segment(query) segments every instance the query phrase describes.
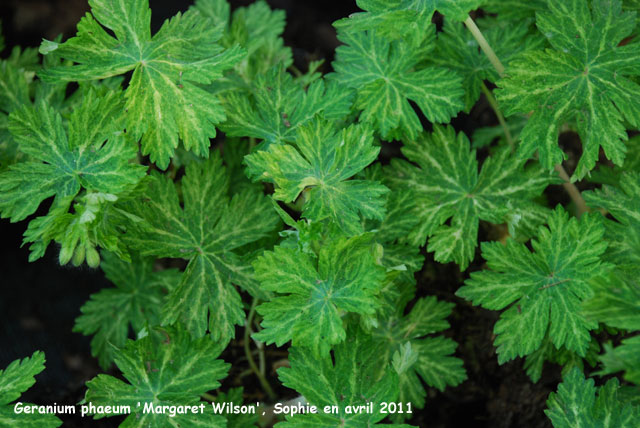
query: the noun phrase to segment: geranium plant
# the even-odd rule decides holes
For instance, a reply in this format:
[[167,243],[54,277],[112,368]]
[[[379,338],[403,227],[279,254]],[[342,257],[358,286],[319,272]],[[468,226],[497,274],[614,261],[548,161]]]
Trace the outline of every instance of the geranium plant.
[[[332,63],[311,62],[303,72],[293,66],[292,52],[281,39],[286,16],[260,0],[232,11],[226,0],[199,0],[151,33],[149,0],[89,0],[90,12],[80,20],[73,38],[42,41],[38,64],[32,51],[16,51],[0,63],[0,212],[3,218],[24,222],[30,262],[56,250],[60,263],[102,270],[113,286],[95,293],[80,309],[74,331],[91,337],[91,352],[103,369],[122,376],[102,374],[87,382],[84,404],[93,418],[127,414],[121,427],[244,427],[275,422],[264,416],[285,404],[307,411],[274,417],[278,427],[327,427],[414,426],[415,415],[428,405],[427,388],[443,391],[466,381],[465,365],[447,331],[454,305],[476,305],[497,312],[493,339],[499,364],[524,356],[523,369],[535,383],[548,363],[561,364],[563,379],[548,399],[546,414],[555,427],[640,427],[640,168],[640,52],[635,1],[609,0],[356,0],[361,11],[334,23],[340,43]],[[37,352],[0,372],[0,426],[55,427],[62,423],[55,415],[16,413],[13,404],[43,368],[44,354]],[[216,403],[242,404],[242,391],[219,388],[234,364],[244,365],[258,381],[264,398],[256,415],[217,410]],[[452,263],[461,271],[456,300],[436,295],[417,273],[436,263]],[[452,119],[479,106],[491,109],[498,125],[467,135]],[[285,351],[283,366],[271,374],[264,369],[265,348]],[[224,360],[224,349],[240,342],[246,354],[241,361]],[[576,151],[564,150],[558,135],[570,133],[582,144]],[[558,206],[547,201],[550,188],[567,192]]]

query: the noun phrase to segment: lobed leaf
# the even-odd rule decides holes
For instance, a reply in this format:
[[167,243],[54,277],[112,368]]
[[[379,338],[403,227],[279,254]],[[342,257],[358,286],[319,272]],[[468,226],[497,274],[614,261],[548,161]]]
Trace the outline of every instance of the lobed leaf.
[[215,340],[226,342],[235,336],[235,325],[245,322],[241,299],[233,283],[263,298],[254,282],[250,265],[241,256],[240,248],[268,236],[275,227],[278,221],[266,198],[252,189],[247,189],[230,197],[228,193],[229,178],[218,152],[214,152],[208,161],[189,163],[181,183],[183,202],[181,207],[178,191],[171,179],[165,176],[155,175],[147,192],[141,199],[132,203],[128,210],[143,221],[132,221],[123,239],[143,256],[168,257],[186,259],[188,263],[179,283],[170,293],[162,311],[162,324],[172,324],[179,319],[195,337],[201,337],[208,329]]
[[527,52],[511,62],[506,72],[506,77],[498,83],[497,95],[506,115],[533,112],[522,132],[518,155],[522,159],[527,159],[537,150],[541,164],[550,169],[567,157],[557,145],[559,127],[568,121],[575,122],[583,147],[583,153],[573,175],[580,179],[595,167],[601,146],[608,158],[618,165],[623,163],[626,150],[624,142],[629,139],[625,129],[625,121],[634,128],[640,126],[640,109],[635,101],[640,95],[640,87],[633,79],[640,74],[640,49],[637,42],[621,45],[621,41],[630,35],[636,24],[635,13],[623,12],[620,0],[596,1],[571,0],[562,2],[548,1],[548,11],[537,13],[537,27],[547,38],[553,49]]
[[[340,32],[337,38],[346,45],[336,48],[336,59],[333,64],[335,72],[328,75],[328,78],[357,91],[355,108],[362,111],[358,120],[372,125],[384,139],[415,138],[423,129],[419,119],[410,102],[414,102],[429,121],[438,123],[447,122],[464,108],[462,98],[464,94],[461,78],[453,71],[438,67],[418,67],[423,55],[428,48],[416,49],[400,42],[390,42],[373,31],[356,33]],[[430,46],[430,40],[424,44]]]
[[[136,155],[136,148],[123,132],[121,109],[123,105],[121,94],[117,92],[107,92],[101,97],[95,90],[87,90],[81,103],[71,112],[66,128],[60,114],[42,101],[34,107],[27,105],[11,113],[9,127],[13,138],[19,143],[21,151],[30,158],[26,161],[14,164],[0,174],[0,209],[2,217],[8,217],[12,221],[19,221],[34,213],[45,199],[56,196],[48,215],[32,220],[25,235],[25,243],[33,243],[30,261],[42,257],[50,241],[55,240],[61,243],[60,262],[66,265],[74,256],[74,264],[80,264],[85,258],[85,253],[90,254],[87,259],[94,268],[100,261],[94,246],[99,245],[119,252],[116,236],[107,230],[109,225],[97,232],[97,219],[107,206],[135,187],[145,174],[146,167],[128,162]],[[74,200],[78,202],[74,207],[75,214],[68,212]]]
[[374,314],[378,303],[376,298],[384,275],[384,269],[376,263],[371,242],[371,236],[366,234],[348,239],[337,239],[320,248],[317,261],[310,255],[291,248],[275,247],[274,252],[265,252],[254,264],[257,279],[265,290],[278,293],[273,299],[258,306],[257,310],[263,317],[262,330],[254,335],[255,339],[281,346],[291,339],[293,345],[305,347],[316,356],[325,356],[333,345],[343,342],[347,338],[341,313]]
[[[463,78],[465,112],[469,112],[480,97],[482,84],[487,80],[495,83],[500,77],[486,55],[480,50],[477,42],[468,30],[462,23],[445,20],[444,31],[439,33],[434,54],[428,60],[435,65],[456,72]],[[521,53],[539,48],[544,44],[544,38],[530,34],[528,22],[524,21],[515,23],[501,24],[500,20],[485,18],[476,22],[482,28],[482,32],[489,44],[503,63],[507,64],[515,57]]]
[[[386,415],[380,412],[381,403],[395,400],[398,393],[397,375],[381,357],[382,345],[374,343],[367,334],[354,328],[350,330],[347,341],[335,348],[333,361],[330,355],[318,357],[302,348],[290,348],[290,367],[278,369],[278,375],[284,385],[295,390],[301,394],[313,405],[318,406],[319,414],[302,414],[286,417],[286,421],[275,425],[279,428],[301,427],[380,426],[403,428],[411,426],[395,424],[378,424]],[[373,412],[346,413],[347,406],[362,406],[368,404],[373,406]],[[324,413],[324,406],[337,406],[338,413]]]
[[[70,67],[62,66],[40,71],[39,76],[48,82],[104,79],[134,71],[125,93],[127,130],[136,138],[142,137],[142,152],[162,169],[167,167],[180,138],[186,149],[204,157],[208,156],[209,139],[216,136],[215,126],[226,118],[217,98],[200,87],[216,80],[243,57],[244,51],[238,46],[225,50],[217,44],[221,36],[221,29],[213,26],[194,9],[167,20],[153,37],[150,30],[151,11],[146,0],[89,0],[92,14],[88,14],[78,23],[78,35],[61,44],[44,40],[40,50],[44,54],[56,54],[77,64]],[[105,28],[112,31],[115,37],[108,33]]]
[[258,138],[264,141],[258,148],[265,150],[272,144],[294,143],[300,127],[313,121],[316,115],[320,115],[329,120],[339,120],[349,115],[353,97],[352,91],[337,84],[327,83],[323,80],[318,80],[310,84],[306,90],[293,79],[282,66],[277,66],[256,77],[252,85],[251,94],[235,91],[224,94],[223,101],[229,119],[221,127],[228,135]]
[[[436,125],[432,134],[425,134],[417,140],[406,142],[402,150],[407,159],[415,163],[418,167],[401,160],[392,160],[392,171],[390,179],[394,191],[413,195],[404,207],[412,214],[413,225],[408,237],[409,242],[417,246],[424,245],[428,238],[428,251],[434,252],[436,261],[445,262],[455,261],[463,271],[475,255],[479,220],[495,223],[520,220],[513,214],[528,212],[535,204],[531,201],[548,185],[555,181],[552,175],[537,167],[525,169],[522,162],[514,162],[509,152],[505,149],[488,158],[479,173],[475,152],[471,150],[468,138],[462,133],[457,134],[452,126],[444,127]],[[444,224],[450,218],[450,224]]]
[[633,427],[637,425],[640,408],[623,403],[618,397],[619,383],[617,379],[611,379],[603,387],[595,388],[593,379],[585,379],[580,370],[576,368],[563,377],[563,382],[559,385],[556,393],[551,393],[547,401],[548,408],[545,412],[555,428],[601,427],[608,428],[627,426]]
[[353,13],[350,17],[338,21],[334,24],[337,28],[352,31],[376,30],[386,37],[393,39],[403,38],[416,46],[420,44],[424,37],[425,29],[429,27],[434,13],[438,11],[450,20],[460,22],[465,21],[469,16],[469,12],[480,7],[484,0],[356,0],[358,7],[366,12]]
[[[159,330],[162,334],[160,339],[155,335],[148,335],[136,341],[129,340],[115,356],[115,362],[126,381],[102,373],[86,383],[88,387],[84,401],[93,404],[98,410],[102,406],[130,406],[131,412],[119,427],[133,428],[174,426],[189,427],[201,427],[204,423],[208,427],[223,428],[227,426],[224,416],[214,414],[210,406],[206,404],[204,413],[191,413],[177,414],[172,418],[169,413],[144,412],[144,402],[154,406],[186,406],[201,405],[201,395],[220,386],[220,380],[226,376],[230,365],[217,358],[224,348],[207,336],[195,340],[180,326],[169,326]],[[114,416],[114,413],[95,413],[94,419]]]
[[[36,382],[34,376],[43,371],[45,359],[44,353],[40,351],[35,351],[31,357],[27,357],[21,360],[16,360],[10,363],[4,370],[0,370],[0,427],[7,428],[15,427],[34,428],[52,428],[59,427],[63,422],[52,414],[28,413],[18,413],[14,411],[14,405],[10,405],[11,402],[17,399]],[[22,403],[23,407],[31,406],[32,404],[26,403]]]
[[153,269],[153,259],[133,256],[131,262],[126,262],[111,253],[103,252],[101,266],[106,276],[116,287],[103,289],[91,295],[89,300],[80,308],[81,314],[75,321],[73,331],[93,336],[91,343],[92,355],[98,358],[100,365],[104,368],[108,368],[115,356],[118,349],[123,347],[131,329],[136,334],[146,327],[160,325],[160,312],[166,292],[175,288],[180,278],[179,272],[175,269],[168,269],[156,272]]
[[370,130],[364,126],[352,125],[337,132],[330,123],[322,119],[317,118],[298,129],[296,146],[281,144],[271,146],[268,150],[255,152],[245,158],[250,173],[258,178],[273,181],[276,185],[274,199],[290,202],[295,200],[302,192],[306,200],[302,216],[312,221],[319,222],[327,219],[333,222],[346,234],[353,235],[362,233],[363,229],[360,218],[381,220],[384,216],[384,195],[389,191],[386,187],[375,181],[350,179],[377,158],[380,148],[373,145],[373,137]]
[[498,242],[482,243],[482,253],[490,269],[473,273],[456,294],[488,309],[499,310],[507,308],[501,315],[494,328],[499,363],[503,363],[518,356],[525,356],[539,349],[547,332],[556,348],[563,346],[581,356],[585,356],[590,340],[589,331],[597,328],[597,323],[585,318],[580,309],[582,302],[592,297],[593,292],[588,282],[592,277],[606,274],[611,267],[601,259],[608,245],[603,239],[604,228],[600,219],[593,215],[584,215],[581,220],[570,219],[564,210],[559,207],[549,216],[548,227],[540,227],[537,237],[531,242],[533,253],[524,244],[508,239],[505,245]]
[[[394,308],[398,313],[388,317],[382,321],[380,327],[372,331],[377,344],[384,345],[384,356],[387,361],[394,361],[405,346],[410,346],[413,363],[407,365],[403,371],[399,373],[399,402],[410,402],[418,409],[424,408],[427,393],[421,381],[442,391],[448,386],[456,386],[466,379],[466,374],[460,359],[452,356],[457,344],[452,340],[443,336],[426,336],[435,333],[440,332],[450,327],[445,318],[449,316],[454,305],[450,303],[438,301],[433,295],[416,301],[412,309],[407,315],[403,314],[406,303],[399,300],[395,302],[398,306]],[[395,420],[404,419],[405,415],[395,415]]]

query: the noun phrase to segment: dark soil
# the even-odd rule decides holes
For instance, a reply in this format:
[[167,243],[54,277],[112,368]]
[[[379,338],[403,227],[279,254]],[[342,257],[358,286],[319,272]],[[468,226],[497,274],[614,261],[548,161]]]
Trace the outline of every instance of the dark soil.
[[[81,306],[92,293],[108,285],[100,271],[62,267],[57,262],[57,248],[50,248],[45,258],[28,264],[28,249],[20,248],[25,222],[11,224],[3,219],[0,229],[4,251],[1,262],[2,291],[0,295],[0,368],[39,349],[46,353],[47,369],[37,377],[38,383],[24,395],[24,400],[41,404],[75,404],[83,398],[85,382],[101,372],[95,360],[90,355],[89,338],[72,332],[72,326]],[[446,332],[459,344],[457,356],[463,359],[469,379],[456,388],[449,388],[443,393],[430,389],[426,408],[409,422],[421,427],[488,427],[495,428],[524,427],[533,428],[551,426],[543,412],[546,398],[560,380],[559,367],[547,365],[539,382],[534,384],[526,377],[520,359],[501,366],[497,364],[492,333],[498,313],[474,307],[453,295],[467,276],[453,264],[437,264],[428,254],[425,266],[417,275],[419,295],[434,295],[457,304],[451,319],[452,328]],[[288,23],[285,35],[286,43],[293,48],[297,67],[304,70],[310,60],[324,58],[330,61],[338,42],[330,23],[357,10],[353,1],[287,0],[270,0],[270,5],[287,11]],[[42,37],[51,38],[62,32],[67,37],[74,34],[76,21],[88,10],[85,0],[3,0],[0,9],[7,45],[37,46]],[[265,397],[254,376],[243,373],[247,366],[242,347],[242,330],[237,330],[238,339],[223,353],[223,358],[234,365],[224,387],[244,385],[247,401],[264,401]],[[469,115],[462,114],[452,123],[470,135],[475,128],[497,122],[486,104],[480,103]],[[158,28],[165,19],[188,6],[189,2],[174,0],[151,0],[154,27]],[[116,427],[123,418],[111,418],[99,421],[61,416],[65,427]],[[270,347],[266,352],[268,368],[281,365],[286,357],[285,349]],[[560,187],[556,186],[548,190],[547,197],[553,204],[568,202]],[[279,385],[274,370],[269,370],[270,380],[283,399],[291,397],[293,392]],[[385,145],[385,153],[398,155],[397,144]],[[480,269],[482,261],[479,255],[468,271]],[[247,5],[250,1],[231,0],[234,6]],[[496,231],[483,229],[482,240]],[[567,147],[575,146],[569,137]]]

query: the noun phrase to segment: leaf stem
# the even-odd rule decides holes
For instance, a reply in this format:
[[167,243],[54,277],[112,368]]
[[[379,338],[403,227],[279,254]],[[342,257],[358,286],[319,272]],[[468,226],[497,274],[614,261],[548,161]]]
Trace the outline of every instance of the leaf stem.
[[252,323],[258,301],[255,297],[252,302],[248,317],[245,322],[244,337],[244,350],[251,369],[258,379],[264,391],[271,401],[275,401],[277,397],[266,378],[256,365],[251,352],[250,345],[251,323]]
[[515,143],[504,117],[495,98],[492,93],[487,87],[483,81],[481,85],[482,90],[486,98],[493,110],[496,115],[505,135],[506,140],[509,146],[512,153],[516,152],[515,151]]
[[259,370],[262,375],[265,376],[266,372],[266,365],[264,348],[263,343],[259,342],[255,344],[258,349],[259,363]]
[[479,46],[488,58],[500,76],[501,77],[504,75],[505,69],[503,65],[472,18],[468,16],[464,23],[476,40],[478,42]]
[[216,399],[217,398],[213,395],[208,393],[204,393],[200,395],[202,396],[201,397],[211,402],[214,402]]
[[584,199],[581,194],[580,190],[572,183],[568,174],[562,165],[563,164],[559,164],[554,167],[563,181],[563,186],[571,199],[574,203],[576,207],[576,217],[580,218],[584,213],[588,211],[588,208]]

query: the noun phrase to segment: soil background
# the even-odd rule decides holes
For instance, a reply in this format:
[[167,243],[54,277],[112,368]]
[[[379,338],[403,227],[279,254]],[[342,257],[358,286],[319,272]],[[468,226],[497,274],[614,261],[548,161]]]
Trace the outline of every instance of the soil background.
[[[23,396],[23,401],[41,404],[76,404],[83,398],[85,382],[102,371],[90,354],[90,338],[72,332],[74,320],[89,295],[108,285],[99,269],[61,267],[57,262],[57,248],[52,245],[43,259],[28,264],[28,248],[20,248],[26,221],[15,224],[0,220],[1,253],[0,264],[0,368],[39,349],[46,353],[46,370],[37,377],[37,384]],[[430,388],[426,408],[408,422],[420,427],[487,427],[498,428],[521,427],[534,428],[551,426],[543,411],[548,393],[555,389],[560,377],[559,367],[547,364],[540,381],[533,385],[524,372],[522,359],[498,366],[491,334],[498,314],[474,307],[454,296],[455,292],[470,272],[483,267],[480,255],[464,274],[453,264],[436,264],[428,254],[424,269],[417,274],[419,295],[433,295],[457,305],[450,319],[452,328],[445,333],[458,342],[457,356],[463,359],[469,379],[456,388],[449,388],[443,393]],[[287,11],[288,23],[284,37],[287,45],[293,48],[296,66],[303,71],[310,60],[325,58],[329,63],[338,44],[331,22],[357,11],[354,0],[269,0],[270,6]],[[1,54],[5,57],[12,46],[38,46],[43,37],[50,39],[61,33],[67,38],[75,33],[75,24],[88,9],[86,0],[3,0],[0,4],[0,15],[8,49]],[[222,388],[243,384],[247,398],[263,398],[259,385],[253,376],[239,376],[247,365],[242,354],[241,332],[222,357],[235,366]],[[498,123],[486,104],[482,99],[469,115],[461,114],[454,121],[454,126],[470,135],[475,128]],[[193,2],[174,0],[150,0],[154,31],[158,29],[165,19],[188,7]],[[65,427],[116,427],[124,418],[118,417],[95,421],[61,414]],[[271,347],[267,349],[267,361],[272,367],[282,360],[284,350]],[[553,203],[566,202],[560,187],[551,187],[547,196]],[[397,156],[399,144],[386,144],[383,156]],[[293,392],[281,386],[276,389],[285,401]],[[479,239],[485,240],[496,231],[483,228]],[[248,5],[251,1],[230,0],[233,7]],[[279,385],[274,370],[269,373],[272,385]],[[117,369],[109,372],[117,375]]]

